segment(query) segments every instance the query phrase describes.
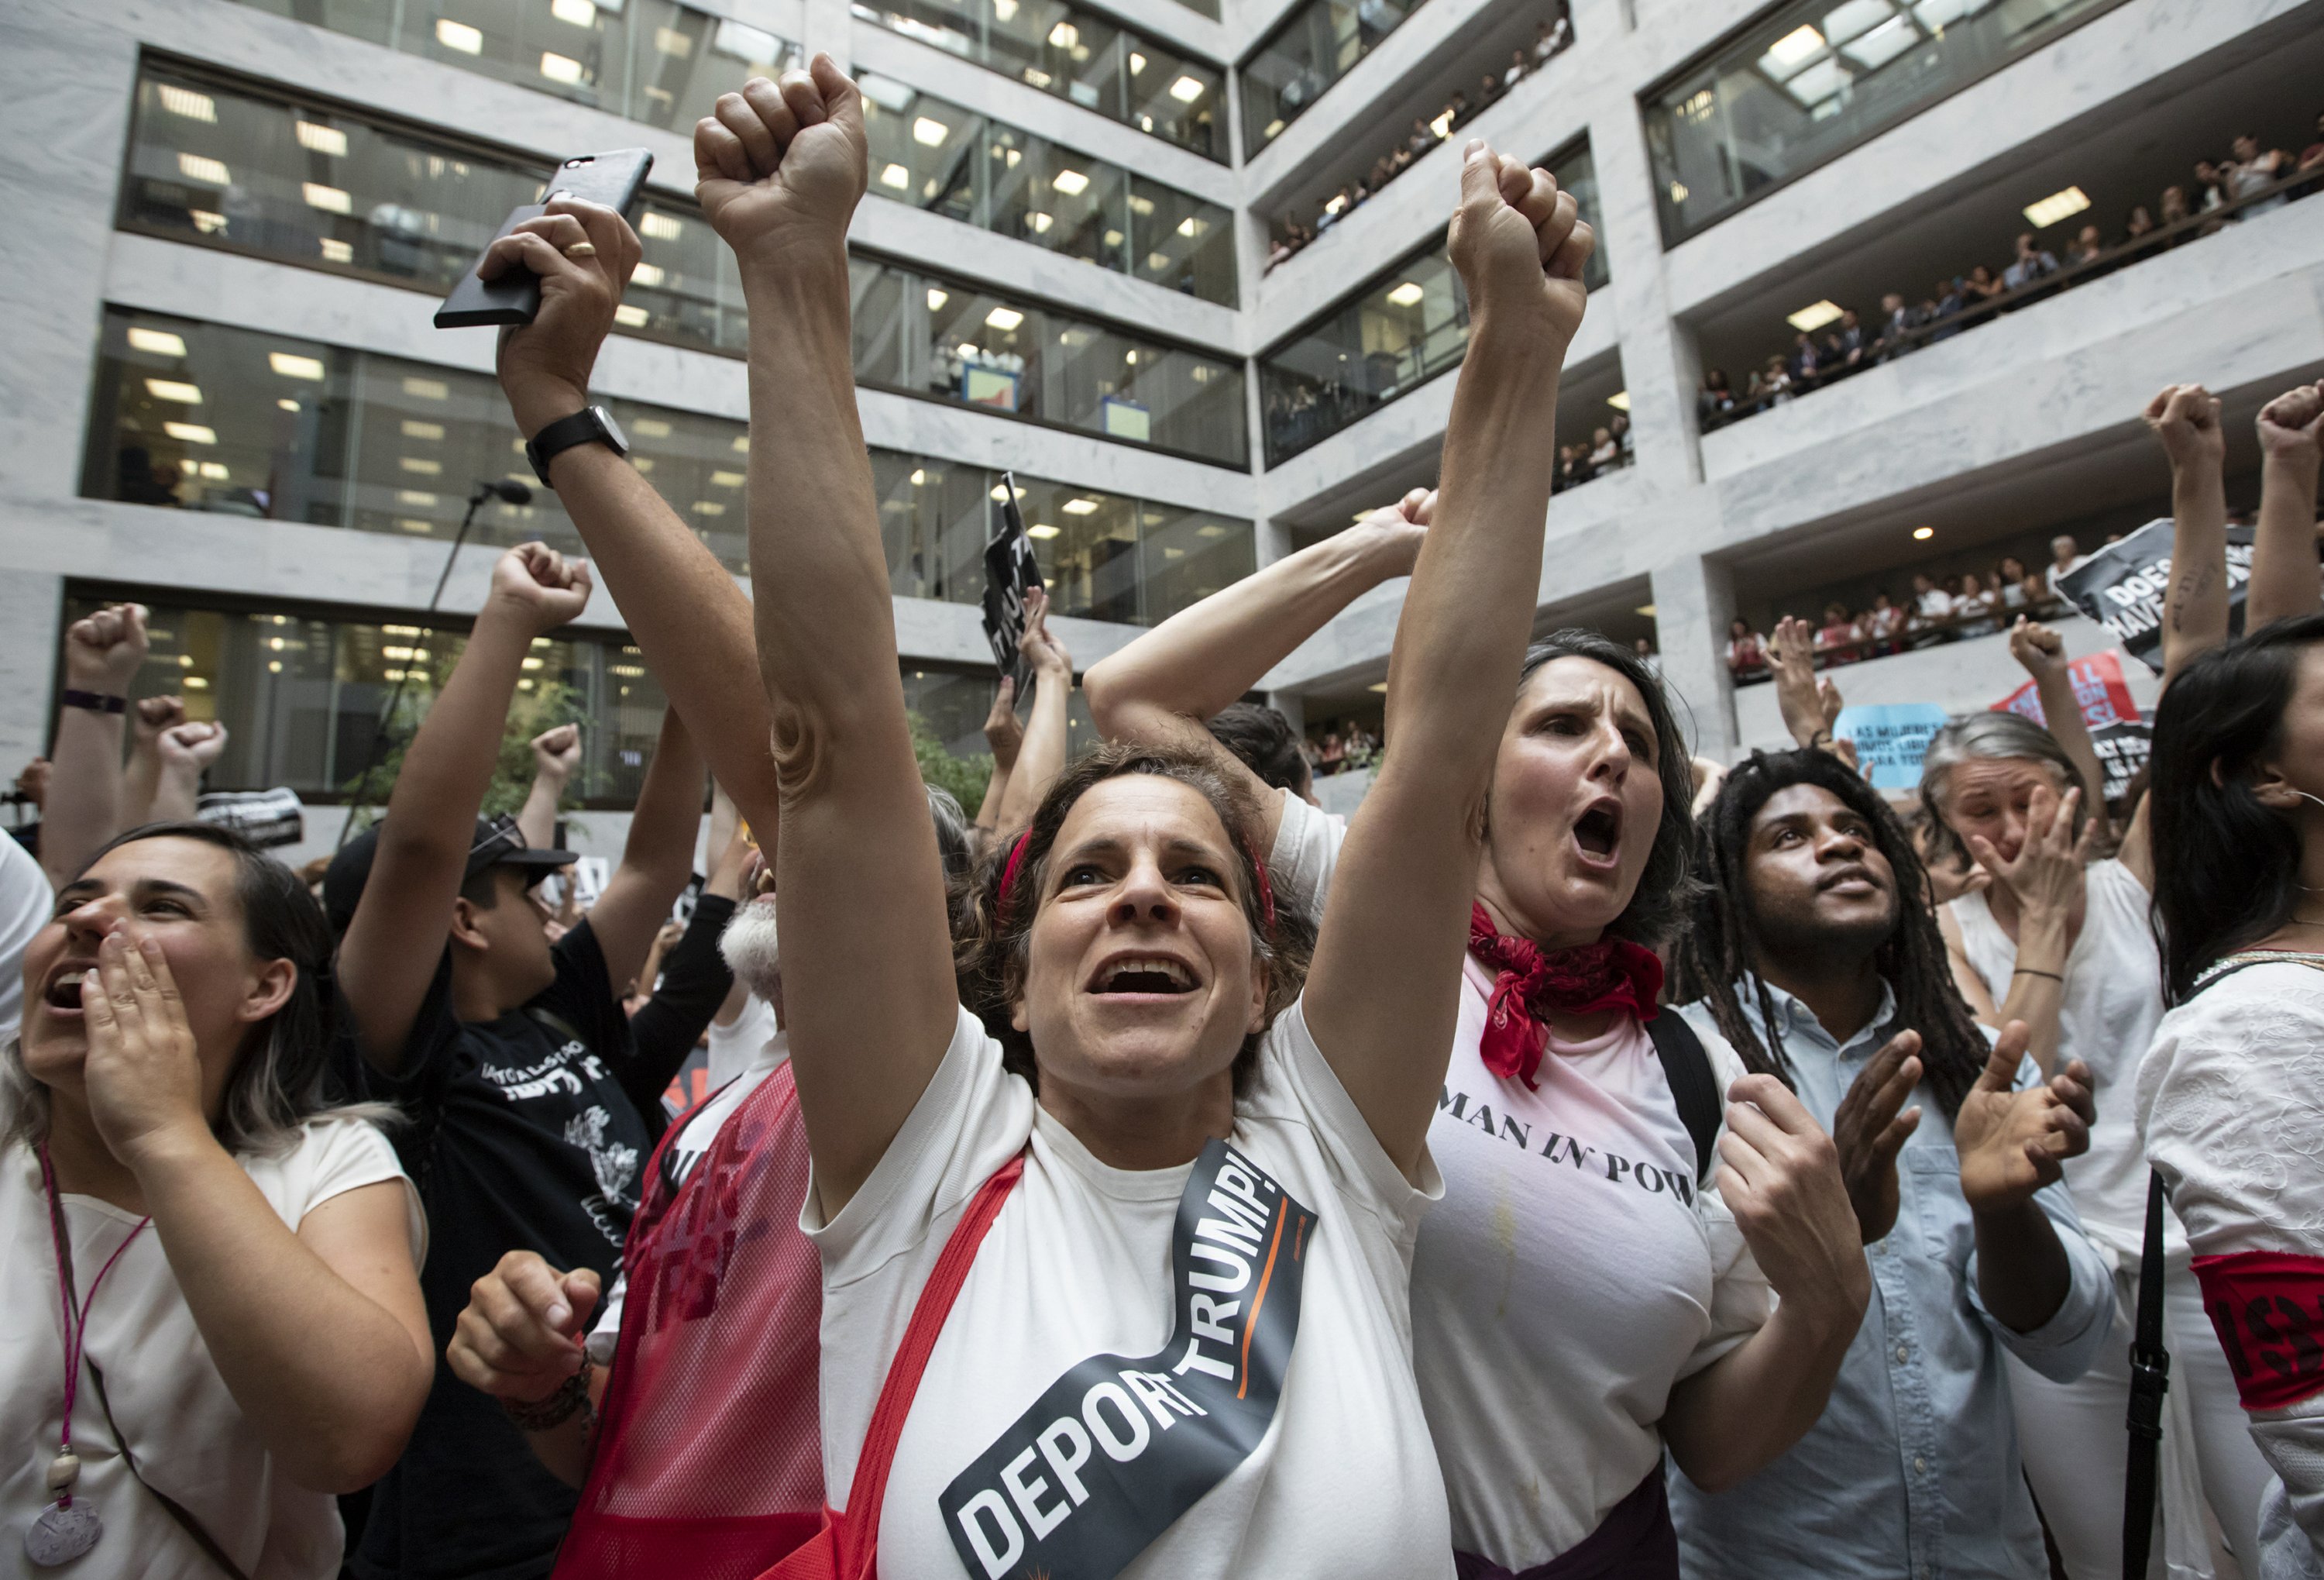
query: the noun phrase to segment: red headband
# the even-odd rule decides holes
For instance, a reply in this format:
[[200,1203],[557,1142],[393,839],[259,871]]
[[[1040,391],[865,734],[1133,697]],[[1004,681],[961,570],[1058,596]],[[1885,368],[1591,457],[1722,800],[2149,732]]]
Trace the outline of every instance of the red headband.
[[[1029,845],[1030,827],[1027,827],[1013,845],[1002,870],[996,899],[996,924],[1005,927],[1008,922],[1011,898],[1018,876]],[[1254,867],[1264,935],[1270,938],[1276,927],[1276,910],[1268,867],[1252,846],[1246,842],[1244,848]]]

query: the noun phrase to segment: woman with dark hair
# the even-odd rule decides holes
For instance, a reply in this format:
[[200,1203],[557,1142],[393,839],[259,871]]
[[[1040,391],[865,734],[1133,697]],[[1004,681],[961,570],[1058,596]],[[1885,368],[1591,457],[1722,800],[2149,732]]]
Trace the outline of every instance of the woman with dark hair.
[[2047,1086],[2023,1058],[2026,1028],[2013,1023],[1993,1049],[1954,987],[1912,841],[1877,791],[1827,750],[1753,755],[1731,772],[1702,818],[1694,903],[1677,965],[1682,992],[1701,995],[1682,1012],[1708,1043],[1733,1049],[1748,1068],[1778,1077],[1834,1135],[1875,1269],[1873,1301],[1821,1418],[1797,1446],[1757,1474],[1722,1492],[1680,1482],[1674,1498],[1689,1575],[1698,1580],[1802,1573],[1862,1575],[1910,1572],[1941,1551],[1946,1573],[2029,1575],[2043,1572],[2042,1530],[2020,1470],[2005,1354],[2062,1381],[2080,1374],[2106,1346],[2113,1318],[2113,1280],[2059,1184],[2061,1162],[2087,1142],[2089,1070],[2077,1063]]
[[1441,1082],[1455,1012],[1441,984],[1460,959],[1499,700],[1492,687],[1521,652],[1539,569],[1559,368],[1581,317],[1591,233],[1548,176],[1470,143],[1449,244],[1475,317],[1447,430],[1444,521],[1405,613],[1410,640],[1388,698],[1394,744],[1348,837],[1348,871],[1300,984],[1300,930],[1277,909],[1240,774],[1219,749],[1103,751],[1066,770],[979,889],[957,978],[942,880],[915,771],[849,349],[846,227],[867,181],[862,100],[853,83],[820,54],[810,69],[724,96],[695,133],[705,212],[735,254],[752,315],[752,424],[787,438],[753,452],[751,531],[758,644],[784,799],[776,889],[791,1059],[813,1169],[801,1221],[823,1261],[822,1407],[826,1488],[845,1508],[816,1539],[846,1568],[927,1577],[1045,1571],[1148,1576],[1444,1575],[1452,1568],[1442,1487],[1411,1372],[1406,1281],[1420,1214],[1441,1189],[1426,1141]]
[[2262,1501],[2257,1536],[2264,1574],[2324,1575],[2324,1373],[2301,1358],[2316,1354],[2324,1269],[2324,614],[2282,620],[2194,659],[2178,677],[2157,709],[2150,796],[2154,840],[2172,858],[2158,864],[2154,911],[2168,1011],[2137,1075],[2136,1107],[2147,1156],[2169,1189],[2218,1345],[2204,1343],[2196,1321],[2184,1321],[2171,1345],[2178,1367],[2195,1367],[2199,1388],[2238,1393],[2252,1439],[2278,1479]]
[[[1593,633],[1568,629],[1535,642],[1524,656],[1495,753],[1452,1051],[1428,1143],[1446,1179],[1446,1200],[1422,1224],[1412,1275],[1416,1369],[1446,1487],[1463,1576],[1526,1572],[1548,1563],[1609,1576],[1677,1574],[1661,1466],[1665,1448],[1702,1485],[1729,1485],[1781,1453],[1815,1420],[1868,1297],[1869,1276],[1830,1141],[1778,1080],[1693,1055],[1711,1112],[1695,1136],[1652,1031],[1663,971],[1651,949],[1672,936],[1684,909],[1692,845],[1692,765],[1663,685],[1633,651]],[[1203,601],[1094,668],[1085,680],[1096,721],[1110,736],[1156,744],[1194,739],[1204,716],[1243,691],[1361,592],[1409,571],[1429,532],[1434,500],[1420,493]],[[1270,867],[1279,893],[1338,898],[1356,859],[1327,819],[1278,791],[1268,799]],[[1714,1181],[1709,1148],[1721,1092],[1733,1098]],[[1393,666],[1415,651],[1402,632]]]
[[0,1431],[20,1448],[0,1484],[12,1536],[36,1565],[61,1565],[95,1548],[97,1573],[186,1575],[217,1573],[217,1554],[254,1580],[336,1575],[344,1539],[333,1495],[369,1486],[400,1454],[428,1390],[433,1357],[415,1269],[425,1242],[417,1197],[368,1110],[329,1109],[324,1096],[331,938],[318,906],[292,872],[215,825],[155,824],[114,839],[68,881],[24,958],[25,1022],[0,1066],[0,1223],[14,1297],[0,1309]]

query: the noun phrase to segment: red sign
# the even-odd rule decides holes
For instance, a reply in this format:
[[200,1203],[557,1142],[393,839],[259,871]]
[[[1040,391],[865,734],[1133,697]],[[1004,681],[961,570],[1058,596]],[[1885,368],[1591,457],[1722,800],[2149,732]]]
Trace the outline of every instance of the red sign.
[[[2068,666],[2068,679],[2081,707],[2085,724],[2092,732],[2112,725],[2138,722],[2142,715],[2128,689],[2116,652],[2111,650],[2071,661]],[[2047,721],[2034,682],[2028,681],[1993,707],[1994,711],[2014,711],[2046,726]]]

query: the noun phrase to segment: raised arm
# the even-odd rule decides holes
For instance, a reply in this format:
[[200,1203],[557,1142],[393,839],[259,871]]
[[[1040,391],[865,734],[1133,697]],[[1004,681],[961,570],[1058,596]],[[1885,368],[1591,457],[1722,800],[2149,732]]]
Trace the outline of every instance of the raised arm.
[[401,1072],[411,1027],[435,975],[474,838],[475,819],[499,755],[505,719],[531,640],[569,622],[585,609],[591,586],[586,565],[572,564],[538,542],[509,550],[493,568],[492,587],[457,663],[410,745],[390,796],[373,865],[340,949],[337,975],[364,1058],[387,1075]]
[[166,696],[143,698],[133,704],[129,721],[130,750],[122,781],[121,826],[128,829],[156,820],[152,812],[161,773],[160,737],[166,731],[186,721],[182,698]]
[[2034,681],[2047,730],[2074,764],[2090,819],[2100,837],[2111,829],[2103,795],[2106,774],[2072,685],[2062,637],[2049,627],[2020,614],[2009,633],[2010,652]]
[[[1397,505],[1375,511],[1350,529],[1287,557],[1200,600],[1087,670],[1082,684],[1096,726],[1105,739],[1152,744],[1210,744],[1205,721],[1242,698],[1260,679],[1363,593],[1385,581],[1413,573],[1434,495],[1416,488]],[[1268,811],[1262,847],[1272,841],[1281,799],[1229,753],[1219,752],[1220,765],[1241,777]]]
[[959,1016],[941,864],[908,731],[872,476],[855,402],[845,231],[867,180],[862,97],[829,56],[817,54],[809,72],[786,71],[779,86],[755,78],[696,125],[697,193],[707,217],[736,254],[749,314],[752,427],[774,440],[754,446],[750,459],[749,520],[759,661],[779,771],[783,834],[775,864],[792,1060],[823,1209],[835,1215],[874,1167],[941,1061]]
[[580,728],[577,724],[565,724],[538,735],[530,744],[537,770],[526,799],[516,819],[529,846],[535,848],[554,848],[556,842],[555,832],[559,805],[581,757]]
[[2171,385],[2159,393],[2144,414],[2163,444],[2172,467],[2173,550],[2162,631],[2164,688],[2190,659],[2227,639],[2229,606],[2225,550],[2224,436],[2219,415],[2219,402],[2200,385]]
[[[610,980],[617,984],[638,974],[657,933],[692,875],[692,857],[701,820],[705,790],[703,762],[675,708],[665,712],[659,738],[633,810],[622,861],[587,919],[604,957]],[[651,981],[641,980],[640,991],[651,993]]]
[[974,818],[974,826],[991,834],[1000,828],[1001,808],[1024,740],[1025,729],[1015,712],[1015,678],[1005,674],[1000,678],[993,702],[982,729],[994,762],[987,788]]
[[[1813,632],[1806,621],[1786,615],[1776,623],[1766,648],[1782,720],[1798,747],[1818,749],[1837,754],[1837,746],[1831,726],[1838,707],[1827,710],[1814,666]],[[1837,702],[1836,688],[1831,698]]]
[[[2020,909],[2014,973],[1988,1023],[1997,1029],[2018,1023],[2028,1030],[2030,1040],[2021,1051],[2030,1053],[2044,1079],[2052,1075],[2060,1043],[2064,982],[2071,945],[2071,917],[2085,894],[2085,845],[2074,835],[2074,819],[2084,792],[2070,788],[2061,796],[2040,785],[2032,792],[2023,841],[2015,858],[2008,860],[1981,834],[1968,838],[1971,853],[1997,886],[2009,891]],[[1991,994],[1969,1002],[1981,1019]]]
[[60,707],[51,754],[51,774],[42,822],[40,856],[53,888],[62,888],[88,858],[121,829],[124,713],[106,710],[103,699],[124,699],[147,651],[146,611],[141,604],[110,605],[74,624],[67,630],[63,652],[63,688],[99,704],[95,707],[68,702]]
[[156,822],[193,820],[198,817],[202,779],[228,744],[228,729],[222,722],[198,722],[177,724],[162,733],[156,744],[159,772],[144,820]]
[[2251,577],[2246,589],[2245,630],[2252,633],[2278,619],[2317,613],[2324,605],[2324,575],[2319,575],[2315,505],[2324,448],[2324,385],[2301,385],[2278,396],[2261,410],[2256,425],[2263,452],[2262,487]]
[[996,817],[995,833],[1005,839],[1029,824],[1039,801],[1067,762],[1070,703],[1074,683],[1071,656],[1060,641],[1046,628],[1050,602],[1045,591],[1036,588],[1028,595],[1025,633],[1019,648],[1037,678],[1030,719]]
[[[549,477],[648,663],[702,751],[770,855],[778,835],[778,799],[764,698],[757,688],[737,683],[754,665],[750,598],[706,547],[625,458],[594,442],[565,449],[549,462]],[[541,276],[541,308],[532,325],[504,333],[499,351],[500,377],[520,430],[527,438],[587,406],[589,375],[641,248],[634,233],[618,212],[564,197],[490,249],[479,270],[488,278],[519,263]]]
[[1441,495],[1416,563],[1390,655],[1384,762],[1348,834],[1327,901],[1305,1003],[1314,1038],[1384,1149],[1409,1176],[1416,1170],[1452,1044],[1487,790],[1536,605],[1545,513],[1554,479],[1555,403],[1562,362],[1584,310],[1582,274],[1595,238],[1549,175],[1470,142],[1448,246],[1471,303],[1471,330],[1445,438]]

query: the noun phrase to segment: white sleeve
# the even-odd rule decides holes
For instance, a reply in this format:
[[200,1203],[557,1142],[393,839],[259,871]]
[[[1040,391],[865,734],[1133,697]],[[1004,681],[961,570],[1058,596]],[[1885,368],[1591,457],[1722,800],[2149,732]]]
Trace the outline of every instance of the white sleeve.
[[626,1270],[617,1272],[609,1294],[600,1307],[595,1323],[585,1343],[585,1347],[591,1362],[601,1366],[611,1366],[617,1352],[620,1323],[626,1293]]
[[1277,790],[1281,807],[1277,832],[1268,857],[1268,877],[1275,893],[1318,923],[1346,835],[1344,823],[1286,790]]
[[1314,1137],[1334,1179],[1345,1196],[1375,1213],[1401,1234],[1416,1228],[1421,1215],[1443,1195],[1443,1182],[1424,1144],[1418,1185],[1414,1184],[1385,1150],[1317,1044],[1305,1019],[1304,995],[1282,1013],[1263,1039],[1261,1086],[1251,1106],[1255,1113],[1285,1113],[1305,1124]]
[[428,1225],[417,1189],[406,1174],[386,1136],[370,1122],[350,1118],[327,1118],[309,1123],[293,1156],[286,1161],[284,1174],[294,1182],[288,1199],[281,1204],[282,1216],[295,1233],[309,1212],[338,1195],[390,1179],[401,1181],[407,1213],[407,1228],[415,1268],[423,1265],[428,1243]]
[[1002,1049],[971,1012],[960,1009],[953,1039],[922,1094],[872,1173],[835,1216],[824,1222],[812,1167],[798,1224],[824,1261],[826,1289],[851,1281],[919,1245],[936,1224],[955,1215],[999,1168],[1025,1145],[1033,1126],[1035,1101],[1028,1083],[1002,1068]]
[[14,1035],[20,1025],[23,1009],[22,984],[23,955],[32,937],[44,926],[54,901],[51,888],[39,863],[13,837],[0,832],[0,1041]]

